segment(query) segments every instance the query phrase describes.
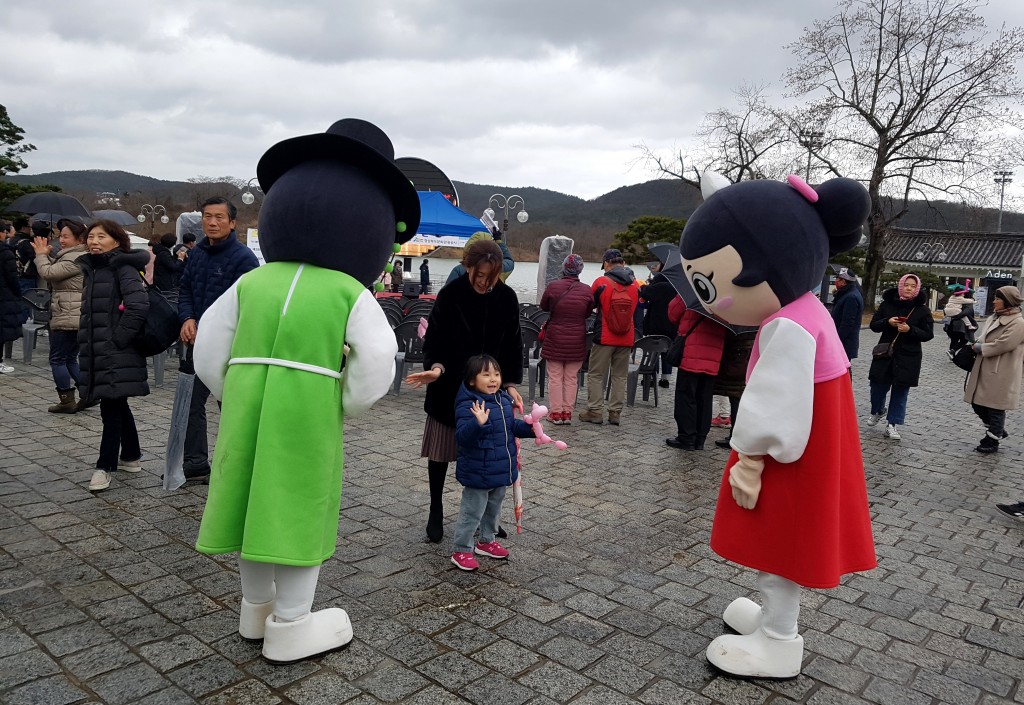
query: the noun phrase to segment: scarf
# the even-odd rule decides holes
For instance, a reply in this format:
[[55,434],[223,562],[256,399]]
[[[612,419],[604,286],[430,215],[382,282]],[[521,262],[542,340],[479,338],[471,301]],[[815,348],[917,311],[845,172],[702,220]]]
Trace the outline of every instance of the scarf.
[[[916,275],[908,273],[902,276],[899,280],[897,288],[897,292],[900,299],[906,301],[913,300],[919,294],[921,287],[920,278]],[[913,279],[916,284],[914,291],[910,296],[904,296],[903,289],[905,282],[909,279]]]

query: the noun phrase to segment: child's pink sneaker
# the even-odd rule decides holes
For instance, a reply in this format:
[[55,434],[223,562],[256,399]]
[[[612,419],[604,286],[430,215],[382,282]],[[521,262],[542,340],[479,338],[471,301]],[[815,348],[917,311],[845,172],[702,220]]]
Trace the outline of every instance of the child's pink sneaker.
[[476,571],[479,567],[478,562],[472,553],[468,552],[457,552],[452,554],[451,561],[455,566],[464,571]]
[[475,553],[497,559],[505,559],[509,556],[509,551],[503,547],[496,541],[485,543],[477,543],[475,547]]

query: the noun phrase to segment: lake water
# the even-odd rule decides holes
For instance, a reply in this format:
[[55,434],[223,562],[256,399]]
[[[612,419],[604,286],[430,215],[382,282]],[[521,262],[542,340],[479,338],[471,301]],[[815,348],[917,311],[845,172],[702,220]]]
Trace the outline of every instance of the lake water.
[[[521,302],[538,303],[540,296],[537,291],[537,280],[539,264],[535,262],[517,262],[506,283],[514,289]],[[436,293],[437,288],[444,283],[448,274],[460,262],[455,259],[431,258],[426,258],[429,263],[432,286],[432,292]],[[583,271],[580,276],[580,281],[589,285],[602,273],[601,264],[592,262],[585,262]],[[405,275],[408,281],[419,281],[419,267],[423,260],[422,258],[413,258],[411,276]],[[650,275],[645,265],[630,265],[638,278],[645,279]]]

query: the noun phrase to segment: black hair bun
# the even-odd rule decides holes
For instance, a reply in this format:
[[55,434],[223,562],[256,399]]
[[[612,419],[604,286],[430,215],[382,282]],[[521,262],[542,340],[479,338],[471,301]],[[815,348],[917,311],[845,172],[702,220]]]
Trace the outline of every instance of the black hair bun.
[[860,239],[863,226],[869,216],[871,207],[868,192],[862,184],[849,178],[836,178],[824,182],[815,189],[819,198],[815,206],[828,234],[830,256],[847,251],[856,246]]

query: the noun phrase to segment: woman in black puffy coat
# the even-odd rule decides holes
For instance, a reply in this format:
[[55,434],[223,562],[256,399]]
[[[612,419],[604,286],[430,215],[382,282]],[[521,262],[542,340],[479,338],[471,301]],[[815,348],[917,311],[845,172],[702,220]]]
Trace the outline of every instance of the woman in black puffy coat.
[[21,301],[21,295],[17,273],[16,252],[3,240],[7,233],[0,231],[0,374],[13,372],[15,368],[4,363],[3,354],[7,343],[21,337],[24,318],[24,311]]
[[866,424],[873,427],[885,416],[887,421],[885,437],[898,441],[902,438],[897,427],[904,423],[910,388],[918,386],[922,360],[922,343],[932,340],[934,322],[928,304],[928,291],[922,287],[918,276],[906,273],[899,281],[898,287],[883,292],[882,301],[870,323],[871,330],[881,334],[878,344],[891,346],[891,356],[873,358],[869,371],[871,414]]
[[103,426],[99,457],[89,486],[90,492],[103,490],[110,486],[110,473],[117,469],[135,473],[141,470],[141,451],[135,422],[128,404],[128,397],[148,395],[146,359],[132,344],[143,327],[150,307],[141,272],[149,261],[149,252],[131,250],[128,234],[118,224],[108,220],[98,220],[90,227],[87,237],[88,253],[77,260],[85,273],[79,334],[80,354],[80,390],[84,401],[99,400]]

